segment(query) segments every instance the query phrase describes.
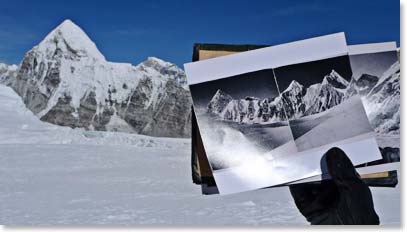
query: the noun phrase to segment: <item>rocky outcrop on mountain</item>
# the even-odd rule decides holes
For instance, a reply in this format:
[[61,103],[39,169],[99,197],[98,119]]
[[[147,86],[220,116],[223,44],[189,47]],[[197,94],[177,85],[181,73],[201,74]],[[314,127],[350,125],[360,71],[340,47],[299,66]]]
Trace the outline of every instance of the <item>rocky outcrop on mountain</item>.
[[159,76],[161,76],[167,79],[172,79],[176,80],[176,82],[185,87],[187,86],[187,81],[185,72],[174,64],[158,59],[154,57],[149,57],[147,60],[137,66],[137,69],[150,75]]
[[82,30],[70,20],[66,20],[49,34],[36,46],[27,53],[16,72],[15,78],[8,83],[23,99],[26,106],[42,120],[59,125],[85,128],[91,130],[109,130],[136,133],[154,136],[179,137],[188,137],[190,132],[190,122],[192,101],[186,85],[185,72],[173,64],[153,57],[151,57],[137,66],[125,63],[115,63],[107,61],[99,51],[96,46]]
[[9,85],[11,81],[15,78],[17,72],[18,66],[16,65],[9,65],[2,63],[0,63],[0,83],[5,85]]
[[228,95],[221,90],[219,89],[212,98],[207,107],[209,112],[217,114],[222,112],[228,104],[229,102],[233,100],[231,96],[229,95]]
[[346,89],[349,84],[350,83],[346,80],[338,73],[334,70],[332,70],[331,73],[325,76],[322,82],[322,84],[329,84],[335,88],[338,89]]
[[291,119],[298,118],[304,115],[306,108],[306,101],[304,101],[304,95],[305,97],[307,91],[306,90],[303,85],[294,80],[290,84],[287,88],[287,89],[282,92],[280,96],[284,106],[286,116]]

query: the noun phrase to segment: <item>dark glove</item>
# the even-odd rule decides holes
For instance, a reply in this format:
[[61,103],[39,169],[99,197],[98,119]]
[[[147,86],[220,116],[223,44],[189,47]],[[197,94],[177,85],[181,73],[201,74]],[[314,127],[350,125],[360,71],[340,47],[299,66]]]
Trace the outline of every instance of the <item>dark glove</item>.
[[326,153],[321,160],[321,169],[323,173],[323,180],[319,182],[290,185],[290,191],[294,199],[296,206],[306,219],[313,225],[317,224],[334,225],[342,224],[347,225],[379,225],[379,218],[374,209],[372,195],[370,189],[360,177],[356,171],[351,161],[341,149],[337,148],[332,148]]

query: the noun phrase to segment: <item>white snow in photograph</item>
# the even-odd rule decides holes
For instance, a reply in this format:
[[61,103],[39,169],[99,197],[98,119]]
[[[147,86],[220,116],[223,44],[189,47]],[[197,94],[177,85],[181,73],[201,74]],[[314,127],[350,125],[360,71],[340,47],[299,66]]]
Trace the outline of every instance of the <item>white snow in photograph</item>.
[[[303,151],[342,140],[365,134],[372,133],[373,131],[371,126],[368,120],[361,100],[359,96],[355,96],[324,112],[317,114],[290,121],[290,127],[295,131],[307,130],[307,128],[312,128],[294,140],[299,151]],[[316,125],[311,125],[316,123]]]

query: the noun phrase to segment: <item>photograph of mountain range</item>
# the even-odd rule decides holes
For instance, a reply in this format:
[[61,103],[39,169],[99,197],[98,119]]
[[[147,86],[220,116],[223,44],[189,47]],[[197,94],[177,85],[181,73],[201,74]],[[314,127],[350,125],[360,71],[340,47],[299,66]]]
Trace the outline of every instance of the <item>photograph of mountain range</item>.
[[349,94],[353,94],[357,93],[362,96],[363,104],[369,120],[377,135],[380,147],[399,147],[400,140],[399,136],[400,132],[400,64],[398,59],[397,50],[392,51],[380,52],[351,55],[350,60],[352,68],[354,74],[350,83]]
[[[235,76],[202,83],[190,86],[195,108],[200,126],[200,130],[204,139],[205,149],[209,150],[208,154],[211,165],[214,170],[234,166],[242,163],[253,155],[264,156],[271,151],[293,140],[291,132],[284,112],[283,107],[275,81],[272,69],[263,70],[242,74]],[[254,150],[254,152],[247,152],[248,149]],[[242,153],[242,156],[235,155]]]
[[[289,151],[304,151],[340,141],[367,136],[374,136],[371,122],[366,115],[366,92],[370,91],[377,82],[368,81],[374,76],[367,74],[362,74],[357,81],[354,77],[349,56],[340,56],[332,58],[280,67],[275,69],[264,70],[248,73],[190,86],[198,117],[204,122],[201,130],[204,138],[210,141],[216,138],[217,143],[211,143],[209,150],[214,150],[209,154],[216,154],[210,159],[214,170],[220,169],[240,164],[243,159],[226,155],[225,150],[218,148],[226,145],[231,130],[245,138],[247,143],[253,144],[263,157],[274,157],[286,155],[278,149],[274,152],[270,152],[283,145],[288,146],[288,142],[294,140],[295,147],[290,146]],[[233,148],[246,143],[236,140],[231,141],[239,144]],[[384,61],[392,62],[391,58]],[[354,125],[349,128],[345,125]]]
[[[400,65],[398,51],[396,49],[388,51],[380,52],[374,51],[349,55],[353,72],[353,76],[350,85],[349,94],[358,94],[362,96],[362,102],[367,114],[368,119],[376,134],[376,138],[382,154],[382,159],[380,160],[368,163],[368,165],[373,165],[396,162],[400,162]],[[353,46],[358,48],[358,45]]]
[[[347,91],[352,76],[352,72],[349,60],[349,56],[341,56],[332,58],[280,67],[275,69],[275,77],[280,90],[283,104],[298,151],[303,151],[368,133],[373,131],[366,116],[360,96],[348,96]],[[343,125],[355,125],[350,128]]]

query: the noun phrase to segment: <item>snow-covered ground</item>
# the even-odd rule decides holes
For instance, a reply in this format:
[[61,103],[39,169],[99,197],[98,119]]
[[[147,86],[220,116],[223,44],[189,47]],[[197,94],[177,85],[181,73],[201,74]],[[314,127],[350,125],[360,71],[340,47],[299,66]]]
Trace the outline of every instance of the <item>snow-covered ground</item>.
[[[39,121],[32,113],[26,110],[20,98],[10,88],[0,85],[0,224],[11,225],[88,224],[94,225],[99,224],[198,224],[213,225],[236,224],[307,224],[296,208],[287,187],[283,187],[225,196],[203,196],[200,192],[200,187],[192,184],[190,174],[190,140],[180,139],[154,138],[145,136],[108,132],[87,132],[82,130],[59,127]],[[375,204],[383,224],[400,224],[400,189],[372,188]]]
[[[336,106],[324,112],[289,122],[296,126],[292,127],[292,128],[298,150],[302,151],[338,141],[354,137],[360,135],[373,132],[372,128],[365,113],[362,102],[358,96],[351,98]],[[314,125],[314,120],[318,120],[317,125]],[[295,134],[303,134],[300,136],[295,136]],[[306,133],[302,132],[308,130]]]

